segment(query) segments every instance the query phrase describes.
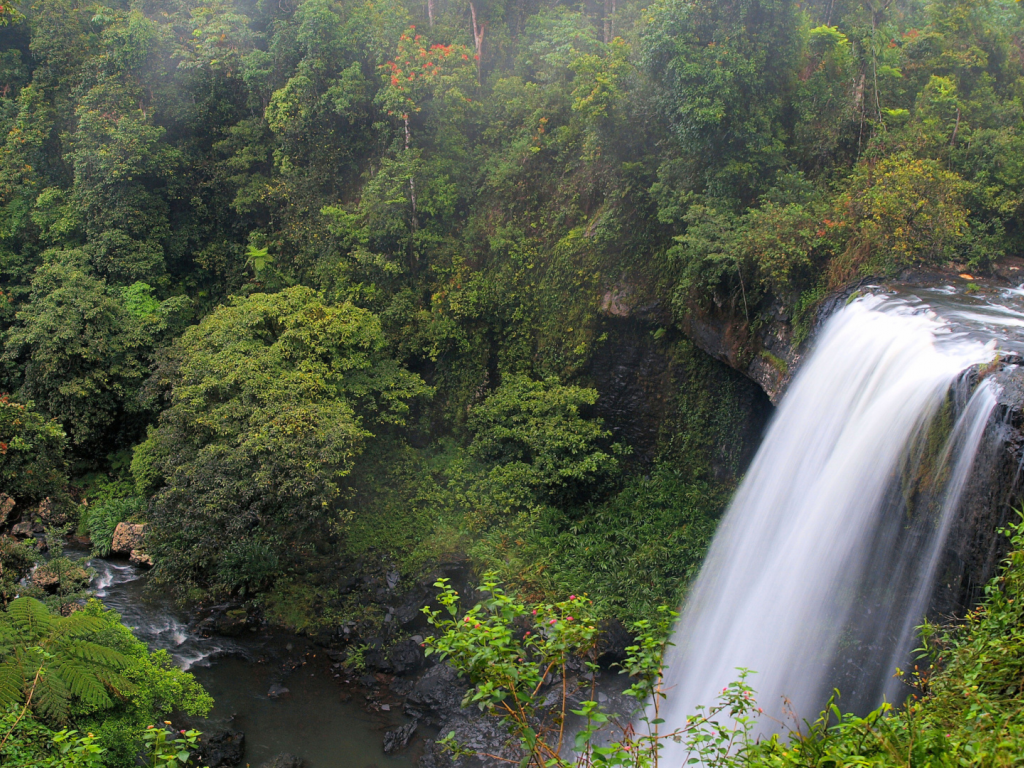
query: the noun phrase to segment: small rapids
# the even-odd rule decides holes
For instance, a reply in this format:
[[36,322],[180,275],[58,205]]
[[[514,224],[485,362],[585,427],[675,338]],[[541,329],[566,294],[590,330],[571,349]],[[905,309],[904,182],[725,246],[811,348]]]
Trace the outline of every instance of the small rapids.
[[[660,711],[668,729],[680,728],[699,706],[710,706],[743,667],[766,715],[759,723],[760,734],[783,730],[815,717],[834,687],[840,687],[844,709],[864,710],[906,696],[893,672],[911,656],[916,627],[927,612],[945,541],[997,403],[998,387],[985,377],[971,389],[970,368],[992,362],[1003,338],[1024,315],[976,300],[965,308],[941,291],[932,294],[958,311],[940,315],[927,300],[881,294],[859,298],[835,313],[826,323],[776,413],[761,446],[720,525],[704,565],[684,604],[667,659],[667,699]],[[676,764],[686,747],[668,742],[665,764]],[[974,315],[985,320],[965,329],[961,324]]]
[[166,650],[181,669],[190,670],[198,666],[208,666],[212,659],[230,655],[248,655],[243,647],[227,638],[207,638],[190,631],[168,606],[146,599],[143,594],[144,574],[130,563],[94,558],[89,563],[98,572],[91,585],[97,599],[120,614],[125,625],[132,629],[135,635],[153,650]]

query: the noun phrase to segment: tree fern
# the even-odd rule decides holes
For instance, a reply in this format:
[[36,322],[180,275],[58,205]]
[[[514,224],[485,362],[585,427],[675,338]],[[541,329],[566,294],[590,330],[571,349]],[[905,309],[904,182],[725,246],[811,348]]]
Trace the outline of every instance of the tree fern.
[[33,711],[49,723],[66,724],[73,702],[90,710],[104,710],[114,705],[111,695],[124,696],[133,686],[120,674],[129,662],[123,654],[99,641],[105,625],[99,618],[80,613],[65,617],[50,614],[41,602],[23,596],[12,601],[7,612],[0,615],[0,706],[29,702]]

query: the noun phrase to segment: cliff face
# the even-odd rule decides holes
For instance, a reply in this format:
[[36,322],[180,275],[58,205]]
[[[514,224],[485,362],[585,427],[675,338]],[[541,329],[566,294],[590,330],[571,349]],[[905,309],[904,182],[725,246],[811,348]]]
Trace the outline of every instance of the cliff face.
[[670,462],[681,471],[731,485],[736,482],[753,457],[773,408],[768,398],[758,384],[726,364],[712,358],[675,330],[666,330],[655,315],[605,316],[600,329],[606,340],[589,361],[588,378],[599,393],[596,410],[616,439],[634,448],[628,461],[642,467],[657,459]]
[[[1005,360],[1003,368],[991,375],[999,387],[998,403],[986,428],[982,445],[975,459],[972,474],[964,491],[959,512],[948,535],[938,575],[932,611],[938,615],[956,613],[979,602],[983,595],[983,587],[997,574],[999,564],[1008,551],[1008,539],[998,531],[1014,518],[1022,497],[1022,463],[1024,459],[1024,370],[1016,359]],[[969,385],[974,386],[984,372],[974,370],[967,373]]]

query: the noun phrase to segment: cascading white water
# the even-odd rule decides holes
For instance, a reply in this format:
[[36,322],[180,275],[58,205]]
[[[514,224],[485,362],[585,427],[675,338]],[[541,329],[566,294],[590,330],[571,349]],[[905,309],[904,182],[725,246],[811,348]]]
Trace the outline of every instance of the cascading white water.
[[[784,721],[784,700],[799,718],[814,719],[834,684],[844,688],[844,704],[876,705],[883,695],[895,696],[890,677],[909,651],[914,629],[925,611],[946,530],[955,511],[996,399],[992,384],[983,382],[959,409],[950,406],[951,389],[966,368],[992,360],[995,346],[952,332],[924,308],[872,295],[849,304],[829,320],[778,410],[763,443],[720,526],[700,576],[688,596],[667,657],[667,699],[661,711],[669,729],[681,727],[698,706],[710,706],[741,667],[754,672],[749,679],[767,716]],[[675,765],[683,746],[667,743],[665,765]],[[765,718],[763,731],[777,730],[777,725]],[[961,413],[955,424],[949,423],[955,410]]]

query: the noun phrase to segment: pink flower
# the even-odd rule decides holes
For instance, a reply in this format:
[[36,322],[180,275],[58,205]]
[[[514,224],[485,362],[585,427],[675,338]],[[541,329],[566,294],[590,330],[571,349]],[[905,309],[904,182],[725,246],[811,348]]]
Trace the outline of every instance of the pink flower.
[[576,598],[576,596],[575,595],[571,595],[570,598],[570,600],[575,600]]
[[572,621],[573,619],[573,617],[569,616],[567,618],[568,621]]
[[554,625],[556,622],[556,620],[555,619],[551,619],[549,623],[550,625]]

